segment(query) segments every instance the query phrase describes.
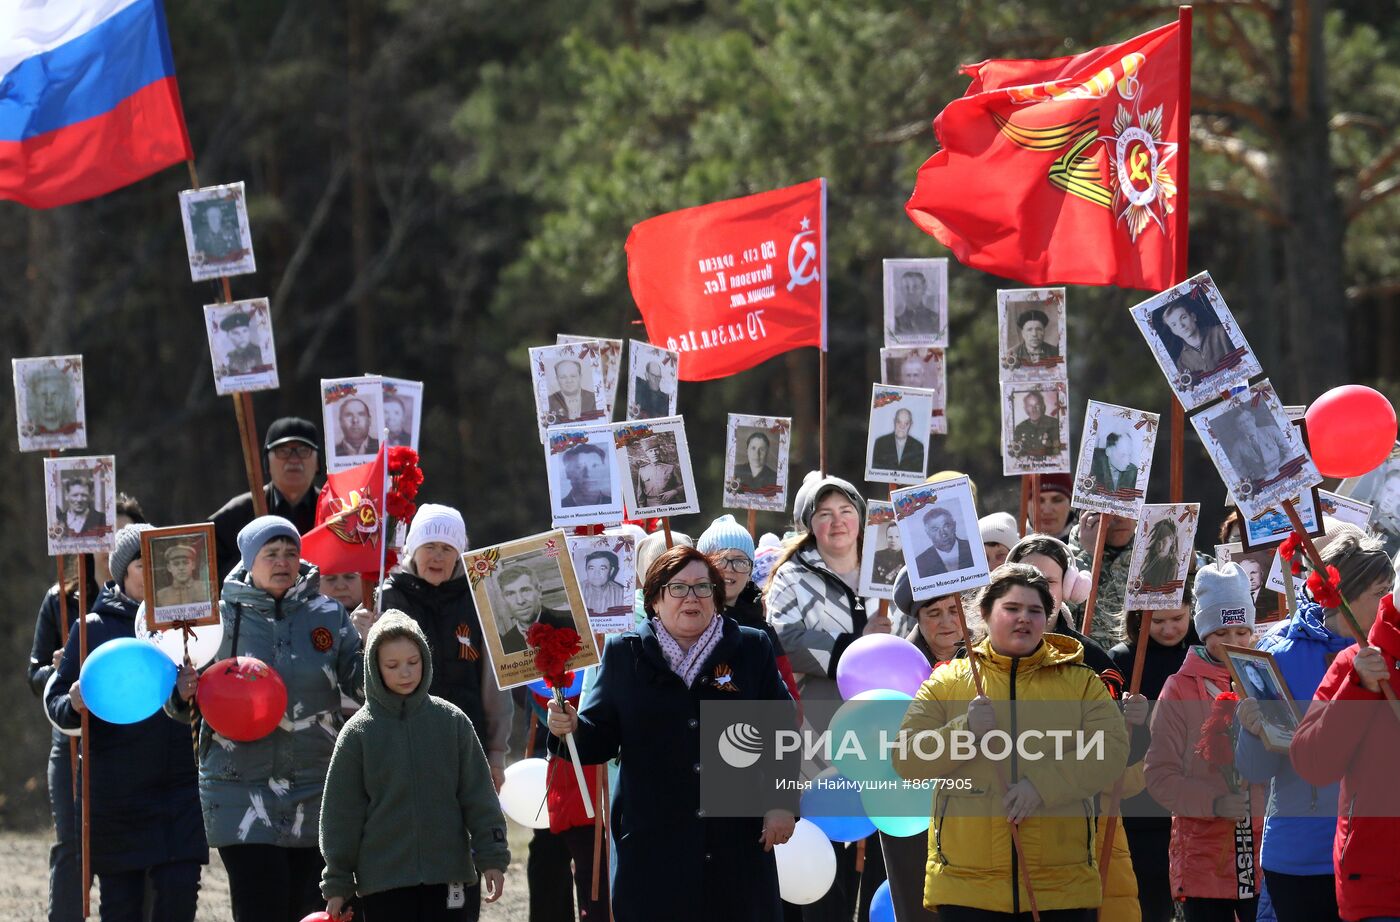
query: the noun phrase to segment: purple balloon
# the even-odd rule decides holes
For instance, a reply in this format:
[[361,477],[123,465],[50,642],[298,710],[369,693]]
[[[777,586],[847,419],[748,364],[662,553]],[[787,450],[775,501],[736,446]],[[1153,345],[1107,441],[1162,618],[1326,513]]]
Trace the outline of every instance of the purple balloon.
[[836,679],[842,698],[849,700],[863,692],[879,689],[893,689],[913,697],[932,670],[925,655],[908,640],[889,634],[878,633],[862,636],[847,647],[837,666]]

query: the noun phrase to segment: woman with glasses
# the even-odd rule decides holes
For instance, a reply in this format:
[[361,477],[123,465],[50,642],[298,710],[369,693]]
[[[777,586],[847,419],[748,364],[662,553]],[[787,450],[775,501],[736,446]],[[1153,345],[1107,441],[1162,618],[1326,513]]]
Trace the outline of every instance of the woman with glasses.
[[662,553],[649,568],[643,586],[647,620],[634,631],[609,636],[595,684],[585,694],[581,711],[549,702],[550,750],[569,757],[557,738],[574,732],[579,757],[585,765],[620,760],[611,816],[617,855],[612,880],[613,918],[618,922],[648,922],[662,916],[688,922],[778,922],[782,916],[773,846],[787,842],[793,833],[795,792],[779,793],[762,757],[733,783],[772,792],[763,803],[772,805],[762,816],[707,817],[700,805],[701,770],[727,772],[727,766],[712,761],[702,766],[700,724],[702,702],[779,701],[788,704],[781,715],[746,710],[745,719],[761,726],[793,726],[791,699],[778,674],[775,652],[765,634],[718,614],[725,587],[723,577],[706,556],[693,548],[678,545]]

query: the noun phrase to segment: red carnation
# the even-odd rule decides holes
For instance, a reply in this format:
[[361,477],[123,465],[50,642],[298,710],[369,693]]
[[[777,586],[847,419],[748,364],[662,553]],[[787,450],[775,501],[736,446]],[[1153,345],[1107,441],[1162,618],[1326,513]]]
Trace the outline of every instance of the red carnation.
[[572,675],[567,669],[567,664],[582,648],[581,636],[572,628],[561,628],[538,621],[526,631],[526,642],[535,652],[535,665],[547,687],[558,690],[566,688],[572,683]]
[[1316,569],[1308,576],[1306,585],[1314,600],[1324,608],[1340,608],[1343,602],[1340,590],[1340,578],[1337,568],[1329,565],[1326,569],[1326,576]]
[[1302,545],[1302,538],[1295,532],[1291,532],[1278,549],[1278,555],[1289,561],[1292,574],[1296,576],[1301,574],[1303,567],[1302,557],[1299,553]]
[[1210,713],[1202,725],[1201,736],[1194,749],[1196,755],[1208,764],[1222,772],[1233,791],[1236,787],[1233,768],[1234,758],[1233,725],[1239,698],[1237,694],[1228,691],[1218,694],[1212,705]]

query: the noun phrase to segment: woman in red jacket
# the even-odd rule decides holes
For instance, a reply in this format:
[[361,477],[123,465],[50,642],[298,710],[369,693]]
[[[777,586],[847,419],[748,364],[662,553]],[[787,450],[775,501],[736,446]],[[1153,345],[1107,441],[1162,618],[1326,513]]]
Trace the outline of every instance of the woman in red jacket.
[[1289,748],[1293,766],[1302,778],[1318,786],[1341,782],[1333,851],[1339,912],[1347,922],[1385,922],[1400,919],[1400,859],[1396,858],[1395,845],[1400,839],[1400,788],[1395,784],[1396,767],[1400,762],[1400,722],[1382,697],[1382,681],[1400,694],[1400,617],[1391,594],[1381,600],[1376,619],[1369,630],[1367,646],[1354,645],[1340,652],[1328,670]]

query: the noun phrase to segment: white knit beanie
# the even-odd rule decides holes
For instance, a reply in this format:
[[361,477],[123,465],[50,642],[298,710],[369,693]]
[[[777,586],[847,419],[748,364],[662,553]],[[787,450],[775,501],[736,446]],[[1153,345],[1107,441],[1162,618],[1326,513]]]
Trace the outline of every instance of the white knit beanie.
[[403,554],[405,560],[411,561],[416,550],[428,543],[439,542],[448,544],[460,555],[468,549],[468,538],[463,518],[459,511],[449,506],[437,504],[424,504],[418,508],[406,536]]

